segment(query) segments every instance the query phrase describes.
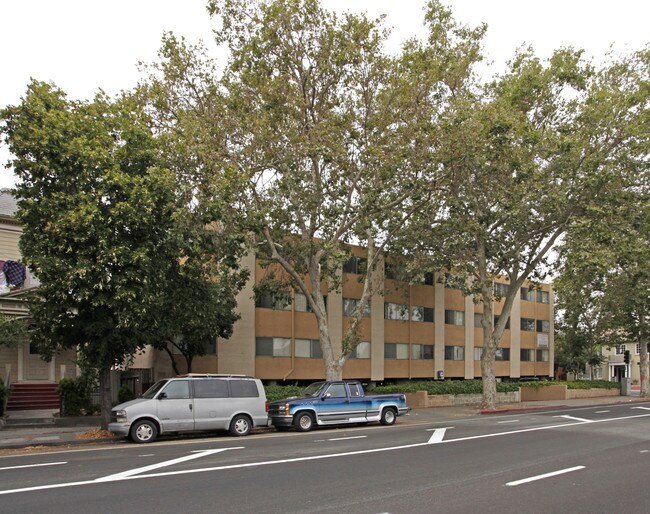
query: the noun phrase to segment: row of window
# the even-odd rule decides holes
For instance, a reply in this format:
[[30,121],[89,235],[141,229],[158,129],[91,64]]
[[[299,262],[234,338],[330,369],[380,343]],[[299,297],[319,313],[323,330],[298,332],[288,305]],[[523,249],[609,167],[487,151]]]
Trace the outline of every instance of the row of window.
[[[392,343],[384,343],[384,358],[400,360],[434,360],[434,345],[424,344]],[[256,356],[291,357],[291,342],[290,338],[266,337],[256,337]],[[322,358],[322,352],[318,340],[310,339],[295,339],[295,356],[305,358]],[[549,351],[545,349],[520,349],[520,358],[521,362],[547,362],[549,358]],[[460,361],[465,360],[465,347],[461,346],[445,345],[445,360]],[[350,356],[351,358],[370,359],[370,342],[360,342]],[[510,361],[510,348],[499,348],[496,352],[495,361]],[[475,347],[474,352],[474,360],[481,360],[482,347]]]
[[[411,306],[389,302],[384,302],[384,318],[388,320],[394,320],[420,322],[434,322],[434,309],[430,307],[417,306]],[[270,293],[259,297],[256,303],[257,307],[279,310],[291,310],[291,301],[288,293]],[[521,331],[530,331],[544,333],[550,333],[550,320],[537,320],[529,318],[520,318],[520,327]],[[445,325],[465,326],[465,312],[458,310],[445,310]],[[306,297],[302,294],[295,292],[294,299],[295,310],[299,312],[310,312]],[[343,315],[348,316],[353,316],[357,308],[359,300],[355,299],[343,298]],[[481,327],[483,317],[482,313],[474,313],[474,327]],[[363,317],[371,317],[371,305],[369,301],[364,308]],[[510,329],[510,319],[508,319],[505,329]],[[495,314],[493,323],[497,323],[499,316]]]
[[[615,354],[618,355],[623,355],[627,349],[627,345],[625,344],[620,344],[615,347]],[[636,343],[635,348],[635,355],[639,355],[641,351],[641,345],[640,343]],[[650,351],[650,343],[647,343],[647,349],[649,353]]]

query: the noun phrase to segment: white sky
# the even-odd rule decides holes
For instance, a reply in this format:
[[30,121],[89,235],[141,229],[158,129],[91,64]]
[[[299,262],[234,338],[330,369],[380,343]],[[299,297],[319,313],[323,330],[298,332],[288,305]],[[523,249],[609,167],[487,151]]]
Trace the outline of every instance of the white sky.
[[[30,78],[57,83],[71,98],[90,98],[101,88],[111,95],[134,86],[140,76],[135,66],[138,61],[150,62],[155,59],[163,31],[170,30],[192,42],[201,39],[212,47],[212,21],[205,10],[206,0],[113,0],[109,2],[96,0],[0,0],[0,21],[2,25],[3,48],[0,54],[0,106],[19,103]],[[515,49],[525,43],[532,45],[540,56],[547,56],[556,48],[569,45],[585,49],[587,56],[600,60],[612,44],[619,52],[639,49],[649,43],[650,0],[442,0],[452,8],[457,20],[473,26],[481,22],[489,24],[484,44],[488,56],[498,66],[511,57]],[[402,41],[415,34],[422,34],[422,9],[426,2],[421,0],[322,0],[326,7],[339,11],[365,11],[374,17],[383,13],[387,15],[386,25],[394,28],[390,46],[396,50]],[[3,168],[0,172],[0,187],[8,187],[14,184],[13,174]],[[0,145],[0,163],[5,164],[9,157],[6,147]]]

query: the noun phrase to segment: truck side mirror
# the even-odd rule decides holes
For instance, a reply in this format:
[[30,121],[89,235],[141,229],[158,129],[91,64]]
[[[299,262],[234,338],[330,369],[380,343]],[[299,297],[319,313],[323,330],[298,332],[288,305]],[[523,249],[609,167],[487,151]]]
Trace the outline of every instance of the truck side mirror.
[[324,400],[330,398],[332,396],[331,393],[327,393],[323,395],[321,399]]

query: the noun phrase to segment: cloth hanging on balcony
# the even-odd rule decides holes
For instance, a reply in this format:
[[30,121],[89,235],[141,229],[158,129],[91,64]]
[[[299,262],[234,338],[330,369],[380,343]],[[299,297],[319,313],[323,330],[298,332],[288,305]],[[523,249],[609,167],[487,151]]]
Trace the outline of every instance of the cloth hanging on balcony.
[[24,265],[16,261],[6,260],[3,266],[3,271],[6,276],[6,280],[9,287],[13,287],[13,288],[22,286],[25,280],[26,276],[26,270]]

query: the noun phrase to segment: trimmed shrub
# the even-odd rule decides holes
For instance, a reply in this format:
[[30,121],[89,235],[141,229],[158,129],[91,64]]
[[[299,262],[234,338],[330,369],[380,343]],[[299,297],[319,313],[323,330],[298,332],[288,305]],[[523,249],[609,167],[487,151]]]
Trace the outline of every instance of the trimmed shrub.
[[120,388],[118,392],[118,403],[124,403],[131,400],[135,399],[136,397],[135,393],[124,383]]
[[289,386],[272,385],[268,386],[265,386],[265,390],[268,401],[274,401],[279,400],[293,396],[298,396],[302,391],[305,387],[295,386]]
[[3,380],[0,377],[0,416],[4,415],[5,403],[8,395],[8,391],[4,384]]
[[61,379],[57,387],[57,393],[61,395],[62,401],[61,416],[77,416],[92,413],[99,409],[92,403],[91,396],[92,389],[89,381],[82,376],[77,379],[73,379],[65,378]]

